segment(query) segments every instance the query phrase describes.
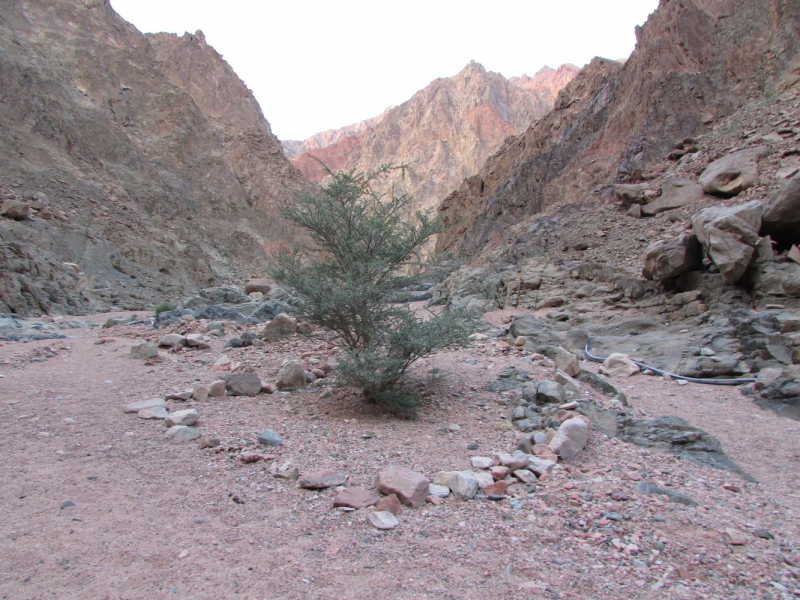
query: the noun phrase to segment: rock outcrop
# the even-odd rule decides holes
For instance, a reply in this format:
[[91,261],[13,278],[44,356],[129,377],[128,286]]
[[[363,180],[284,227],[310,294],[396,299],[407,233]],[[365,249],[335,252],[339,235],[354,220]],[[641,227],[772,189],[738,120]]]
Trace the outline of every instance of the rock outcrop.
[[675,150],[675,143],[701,131],[706,124],[729,114],[766,89],[774,89],[794,61],[799,40],[800,7],[795,3],[690,0],[685,2],[664,1],[637,32],[637,47],[625,64],[596,58],[560,92],[553,111],[520,135],[507,140],[499,151],[489,159],[478,174],[468,179],[440,204],[440,214],[448,229],[438,240],[437,249],[472,256],[483,249],[512,241],[515,233],[508,227],[555,204],[576,202],[615,183],[637,183],[643,179],[649,168]]
[[570,64],[555,70],[545,68],[533,78],[520,78],[515,85],[498,73],[488,72],[478,63],[472,62],[454,77],[437,79],[400,106],[390,109],[358,135],[346,135],[334,144],[307,152],[293,161],[311,180],[322,181],[326,173],[316,158],[333,170],[375,171],[383,163],[408,163],[412,169],[404,175],[399,174],[390,181],[396,194],[409,193],[415,198],[417,208],[431,209],[464,178],[473,175],[506,138],[521,131],[552,108],[556,93],[578,70]]
[[0,313],[80,312],[111,306],[133,309],[176,298],[193,288],[260,271],[266,260],[264,247],[286,237],[275,224],[275,205],[309,188],[309,182],[288,163],[251,93],[220,56],[205,41],[202,34],[145,36],[117,15],[107,2],[22,0],[4,6],[0,28],[0,199],[25,203],[31,208],[31,218],[23,220],[0,219],[0,270],[5,274],[0,285]]

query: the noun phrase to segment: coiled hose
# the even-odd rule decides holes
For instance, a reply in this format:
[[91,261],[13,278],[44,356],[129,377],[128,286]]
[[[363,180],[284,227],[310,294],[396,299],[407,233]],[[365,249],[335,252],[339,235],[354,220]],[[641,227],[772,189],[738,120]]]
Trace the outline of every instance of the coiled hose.
[[[667,376],[675,380],[682,380],[694,383],[712,385],[729,385],[733,386],[746,384],[755,382],[757,378],[731,378],[727,379],[699,378],[690,377],[672,373],[657,368],[642,362],[633,360],[634,364],[638,365],[642,369],[647,369],[660,376]],[[592,344],[591,336],[588,336],[584,351],[585,357],[592,362],[603,363],[607,358],[592,355],[590,352]]]

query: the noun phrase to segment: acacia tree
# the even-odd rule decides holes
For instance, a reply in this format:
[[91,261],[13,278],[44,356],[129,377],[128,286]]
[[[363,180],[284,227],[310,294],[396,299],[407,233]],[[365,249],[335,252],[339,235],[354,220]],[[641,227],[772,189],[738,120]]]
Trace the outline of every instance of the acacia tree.
[[402,301],[406,288],[420,280],[412,272],[423,266],[420,255],[427,242],[443,229],[440,221],[418,211],[408,218],[412,198],[408,195],[380,194],[373,185],[390,171],[407,168],[384,165],[374,172],[367,173],[327,171],[331,178],[327,185],[319,186],[317,193],[302,196],[281,212],[284,217],[306,232],[314,244],[314,248],[279,255],[271,276],[294,290],[299,301],[297,309],[303,317],[330,330],[337,336],[345,355],[338,363],[338,375],[341,382],[360,388],[366,401],[382,403],[396,412],[413,415],[419,406],[418,398],[396,384],[415,361],[439,349],[466,345],[477,320],[466,313],[450,311],[421,320]]

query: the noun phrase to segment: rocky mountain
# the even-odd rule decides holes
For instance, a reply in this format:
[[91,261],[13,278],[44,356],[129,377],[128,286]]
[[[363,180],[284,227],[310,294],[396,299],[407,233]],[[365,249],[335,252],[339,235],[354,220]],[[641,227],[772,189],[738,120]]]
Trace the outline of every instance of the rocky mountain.
[[569,64],[565,64],[560,66],[555,70],[547,66],[542,67],[532,78],[524,74],[519,77],[510,77],[509,82],[519,87],[537,92],[552,106],[560,90],[564,88],[581,70],[574,65]]
[[637,48],[625,64],[596,58],[560,92],[553,111],[519,135],[508,139],[484,166],[441,203],[438,211],[447,228],[436,245],[454,272],[432,290],[433,302],[482,311],[504,309],[514,314],[508,329],[511,340],[523,335],[526,349],[555,358],[565,349],[580,356],[616,354],[635,358],[646,372],[688,377],[692,383],[735,384],[758,403],[800,420],[800,41],[800,4],[780,1],[663,0],[638,33]]
[[438,248],[472,256],[491,242],[495,245],[514,240],[507,227],[550,206],[591,198],[600,202],[612,183],[638,182],[683,139],[707,131],[709,126],[764,92],[774,90],[797,70],[798,4],[789,2],[745,2],[708,0],[664,1],[637,33],[637,47],[626,64],[596,58],[560,92],[553,111],[519,135],[506,141],[473,178],[469,178],[441,204],[440,215],[450,225],[447,233],[439,239]]
[[290,159],[297,158],[304,153],[328,147],[348,137],[355,136],[361,136],[379,124],[383,119],[387,112],[395,107],[390,107],[380,115],[351,125],[336,129],[332,129],[321,132],[303,141],[291,140],[281,142],[285,155]]
[[21,314],[82,311],[110,306],[139,308],[175,298],[193,288],[260,271],[265,263],[265,247],[287,236],[274,222],[275,206],[310,188],[307,179],[289,164],[252,94],[202,35],[144,35],[117,15],[106,0],[24,0],[5,4],[0,12],[0,196],[5,201],[3,212],[19,216],[0,220],[0,311]]
[[302,154],[292,162],[312,180],[321,181],[326,174],[316,158],[333,170],[350,170],[371,171],[386,163],[409,163],[413,169],[404,176],[398,175],[391,183],[397,193],[411,193],[421,209],[431,209],[464,178],[473,174],[507,137],[522,130],[551,109],[555,91],[564,84],[577,69],[568,64],[556,70],[544,69],[533,78],[521,78],[516,86],[497,73],[488,72],[478,63],[472,62],[454,77],[437,79],[400,106],[388,110],[377,123],[366,126],[362,134],[342,137],[338,142]]

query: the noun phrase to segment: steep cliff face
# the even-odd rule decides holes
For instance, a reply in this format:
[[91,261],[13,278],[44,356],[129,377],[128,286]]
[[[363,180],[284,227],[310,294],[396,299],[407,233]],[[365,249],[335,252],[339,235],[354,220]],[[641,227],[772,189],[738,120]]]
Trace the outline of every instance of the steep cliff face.
[[264,266],[264,245],[284,234],[274,223],[274,207],[311,185],[285,158],[254,98],[222,58],[206,44],[201,34],[145,36],[118,16],[107,2],[82,0],[23,0],[5,5],[0,14],[0,198],[28,203],[35,208],[31,220],[0,219],[0,312],[31,313],[86,310],[109,305],[133,309],[175,297],[194,286],[220,282],[241,272],[255,272]]
[[[408,193],[414,196],[419,209],[431,209],[462,179],[473,174],[502,143],[506,137],[522,130],[553,107],[551,90],[560,85],[545,72],[541,74],[544,89],[531,85],[523,87],[512,84],[500,74],[489,72],[474,61],[454,77],[438,79],[403,104],[386,112],[378,124],[368,128],[362,135],[345,137],[337,143],[304,154],[293,161],[311,180],[320,181],[326,174],[316,158],[333,170],[353,169],[371,171],[386,163],[409,163],[412,171],[391,181],[396,193]],[[561,82],[567,80],[571,71],[567,67],[558,74]]]
[[502,148],[486,162],[478,175],[468,179],[440,205],[440,214],[449,229],[438,240],[437,248],[472,256],[491,242],[496,244],[512,236],[508,227],[552,205],[587,199],[612,182],[637,182],[647,175],[648,166],[664,158],[679,140],[696,134],[745,103],[751,96],[771,90],[779,78],[791,70],[800,37],[800,4],[784,0],[664,0],[637,34],[638,46],[625,65],[597,58],[560,92],[553,111],[520,135],[506,141]]

